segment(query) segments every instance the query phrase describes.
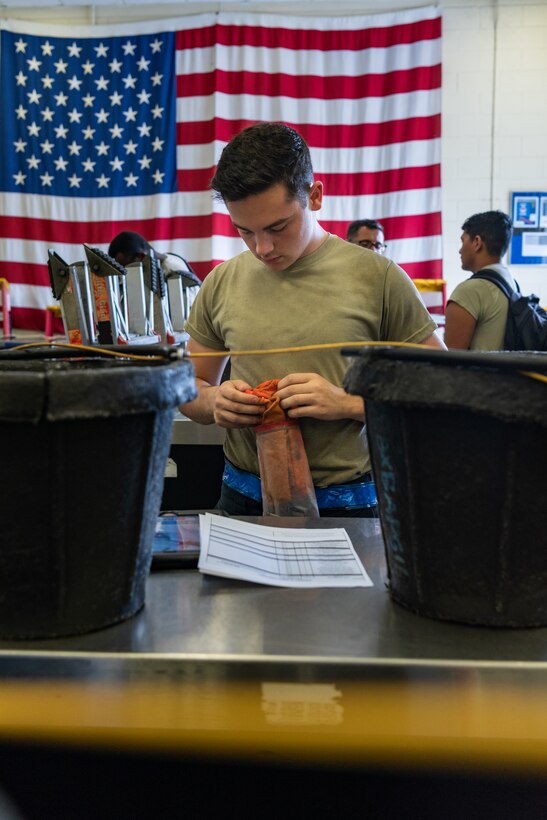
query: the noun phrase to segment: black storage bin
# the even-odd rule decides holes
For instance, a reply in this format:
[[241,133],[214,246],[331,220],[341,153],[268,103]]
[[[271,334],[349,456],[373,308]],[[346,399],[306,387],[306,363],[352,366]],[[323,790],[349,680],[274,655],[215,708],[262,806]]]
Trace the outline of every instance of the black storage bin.
[[[390,594],[394,600],[423,615],[473,624],[512,627],[547,625],[547,388],[547,355],[541,354],[459,352],[405,348],[378,348],[344,351],[355,356],[347,374],[346,389],[365,398],[368,436],[387,558]],[[537,372],[539,380],[527,374]]]
[[144,605],[145,583],[150,567],[153,536],[158,514],[175,407],[196,396],[192,365],[188,361],[152,360],[143,362],[101,358],[50,360],[45,352],[43,359],[0,358],[0,437],[2,452],[0,475],[0,638],[44,638],[92,631],[131,617]]

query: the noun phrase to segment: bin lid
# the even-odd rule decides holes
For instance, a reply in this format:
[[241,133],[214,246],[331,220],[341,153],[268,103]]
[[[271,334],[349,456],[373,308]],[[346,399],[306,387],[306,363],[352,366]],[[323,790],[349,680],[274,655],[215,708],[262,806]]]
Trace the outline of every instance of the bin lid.
[[350,393],[363,396],[365,400],[405,407],[438,408],[445,407],[465,409],[513,422],[531,422],[547,426],[546,400],[547,396],[547,353],[516,352],[450,351],[426,347],[391,347],[386,345],[361,348],[342,348],[342,354],[354,357],[344,379],[344,387]]
[[45,350],[41,357],[0,356],[0,421],[38,422],[43,419],[50,421],[131,415],[158,411],[176,407],[197,397],[193,365],[189,360],[142,356],[137,359],[101,357],[100,352],[87,358],[79,357],[51,358]]

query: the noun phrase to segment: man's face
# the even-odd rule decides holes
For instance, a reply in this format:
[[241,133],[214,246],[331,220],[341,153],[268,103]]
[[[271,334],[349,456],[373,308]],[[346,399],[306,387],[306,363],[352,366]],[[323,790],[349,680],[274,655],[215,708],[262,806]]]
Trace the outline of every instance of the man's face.
[[461,268],[464,270],[474,272],[475,265],[476,245],[475,241],[464,231],[461,236],[461,246],[459,252],[461,260]]
[[382,231],[378,229],[373,229],[365,226],[361,226],[356,234],[349,241],[351,242],[375,251],[375,252],[383,254],[385,250],[384,241],[384,235]]
[[322,200],[322,182],[314,182],[308,196],[308,201],[304,207],[298,200],[290,198],[285,185],[281,183],[275,184],[263,192],[237,201],[227,201],[226,206],[233,223],[242,239],[254,256],[270,268],[281,271],[285,270],[302,257],[311,253],[318,248],[325,236],[324,232],[318,225],[312,212],[320,209]]

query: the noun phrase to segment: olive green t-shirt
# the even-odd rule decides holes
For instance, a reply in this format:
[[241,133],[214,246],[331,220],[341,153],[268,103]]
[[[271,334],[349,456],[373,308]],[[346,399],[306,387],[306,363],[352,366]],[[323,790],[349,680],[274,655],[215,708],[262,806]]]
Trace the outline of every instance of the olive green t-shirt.
[[[453,301],[468,312],[476,321],[476,325],[469,349],[480,350],[502,350],[508,313],[508,299],[496,284],[487,281],[471,277],[458,285],[450,296],[448,301]],[[490,265],[486,268],[494,270],[504,276],[504,268],[499,265]],[[514,281],[508,272],[505,277],[514,289]]]
[[[331,234],[315,252],[299,259],[284,271],[271,270],[247,251],[216,267],[206,278],[193,305],[185,330],[199,343],[216,350],[262,349],[369,340],[422,342],[437,328],[410,279],[394,262]],[[323,421],[305,417],[300,424],[314,484],[319,487],[343,483],[359,477],[371,468],[363,423],[351,420]],[[231,379],[241,379],[254,386],[268,379],[280,379],[291,373],[315,372],[340,387],[350,361],[337,349],[236,357],[231,358]],[[259,474],[254,429],[227,429],[225,452],[227,458],[239,468]]]

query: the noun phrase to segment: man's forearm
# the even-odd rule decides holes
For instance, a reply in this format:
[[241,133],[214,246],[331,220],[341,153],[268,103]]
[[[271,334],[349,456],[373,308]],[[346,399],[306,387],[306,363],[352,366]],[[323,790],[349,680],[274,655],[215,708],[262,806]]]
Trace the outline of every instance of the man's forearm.
[[198,390],[198,397],[194,400],[181,405],[180,412],[195,422],[206,425],[214,423],[214,404],[215,396],[218,386],[213,386],[196,377],[196,386]]
[[347,394],[346,407],[344,417],[364,423],[365,423],[365,405],[364,400],[361,396],[349,394]]

